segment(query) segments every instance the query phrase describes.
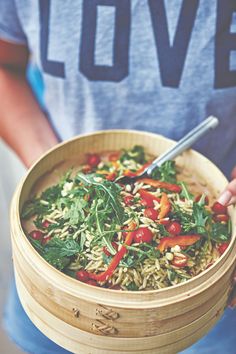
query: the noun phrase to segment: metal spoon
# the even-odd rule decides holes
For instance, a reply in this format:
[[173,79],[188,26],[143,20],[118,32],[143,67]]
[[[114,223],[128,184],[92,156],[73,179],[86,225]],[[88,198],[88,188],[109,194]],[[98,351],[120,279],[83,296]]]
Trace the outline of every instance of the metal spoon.
[[191,146],[206,133],[211,129],[215,128],[219,123],[218,117],[210,116],[207,118],[188,133],[178,142],[171,148],[163,154],[155,159],[141,174],[133,177],[125,176],[120,177],[115,180],[123,184],[128,184],[133,183],[140,178],[146,177],[150,177],[154,169],[161,166],[165,161],[173,159]]

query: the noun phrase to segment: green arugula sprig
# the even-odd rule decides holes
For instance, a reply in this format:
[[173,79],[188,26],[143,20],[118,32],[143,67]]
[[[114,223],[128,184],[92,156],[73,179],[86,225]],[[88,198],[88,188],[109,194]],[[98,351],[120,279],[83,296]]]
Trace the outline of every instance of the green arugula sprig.
[[113,211],[118,224],[121,225],[124,219],[124,209],[121,203],[121,199],[120,195],[121,187],[117,184],[113,182],[105,180],[101,180],[99,183],[95,178],[97,176],[93,174],[87,175],[80,173],[78,173],[76,177],[76,181],[80,181],[86,185],[91,186],[93,190],[96,199],[102,201],[102,204],[104,204]]
[[154,179],[164,181],[170,183],[175,183],[177,182],[176,175],[176,166],[174,161],[170,160],[168,160],[159,167],[156,168],[152,173],[151,177]]
[[142,146],[136,145],[131,149],[127,150],[124,149],[120,157],[120,161],[123,162],[127,160],[133,160],[138,163],[143,164],[146,162],[144,149]]
[[30,240],[33,245],[45,260],[55,267],[60,270],[64,269],[71,261],[71,257],[76,255],[81,252],[81,248],[79,243],[74,240],[70,238],[62,241],[59,237],[55,237],[48,241],[48,242],[44,247],[39,240]]

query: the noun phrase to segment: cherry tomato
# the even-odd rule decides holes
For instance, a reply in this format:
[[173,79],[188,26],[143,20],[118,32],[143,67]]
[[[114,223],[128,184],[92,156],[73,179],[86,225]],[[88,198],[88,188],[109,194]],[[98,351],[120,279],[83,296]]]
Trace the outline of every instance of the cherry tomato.
[[153,235],[151,231],[146,227],[142,227],[135,231],[134,232],[134,237],[133,239],[135,243],[141,243],[145,242],[147,243],[151,243],[152,239],[153,239]]
[[229,243],[227,242],[223,243],[221,243],[217,248],[220,254],[222,255],[226,250],[229,245]]
[[179,256],[174,256],[173,261],[172,259],[171,264],[177,267],[185,267],[187,264],[188,259],[186,255],[182,254],[177,255]]
[[47,220],[45,220],[42,224],[42,225],[44,228],[48,228],[48,227],[51,223]]
[[47,237],[43,237],[41,243],[44,245],[48,243],[51,238],[51,236],[45,236]]
[[216,222],[227,222],[229,220],[229,216],[226,214],[216,214],[218,215],[214,215],[213,218]]
[[87,157],[87,161],[88,165],[92,166],[93,167],[97,167],[97,166],[100,162],[101,160],[99,155],[95,153],[93,154],[88,154]]
[[82,281],[82,282],[86,282],[90,280],[90,278],[89,273],[85,270],[80,270],[76,272],[76,279]]
[[123,198],[125,199],[123,199],[126,206],[130,206],[134,203],[133,202],[134,197],[132,195],[128,195]]
[[[204,201],[205,203],[205,205],[209,205],[209,197],[205,195]],[[199,201],[202,197],[202,196],[200,193],[197,197],[196,195],[195,202],[199,202]]]
[[218,202],[215,202],[212,207],[212,211],[216,214],[227,214],[227,207]]
[[43,238],[44,234],[44,233],[38,230],[34,230],[30,232],[29,235],[32,239],[37,240],[41,240]]
[[182,230],[182,228],[180,223],[176,221],[172,221],[171,223],[170,221],[170,224],[166,226],[166,230],[171,234],[176,235],[180,234]]
[[[104,255],[111,256],[111,254],[106,246],[103,247],[103,252],[106,254]],[[112,245],[115,250],[118,251],[118,247],[117,243],[113,242],[112,241]]]
[[144,211],[144,216],[150,219],[155,220],[157,219],[158,215],[158,211],[153,208],[146,208]]
[[120,156],[120,152],[113,152],[109,154],[108,159],[110,161],[117,161],[118,160]]

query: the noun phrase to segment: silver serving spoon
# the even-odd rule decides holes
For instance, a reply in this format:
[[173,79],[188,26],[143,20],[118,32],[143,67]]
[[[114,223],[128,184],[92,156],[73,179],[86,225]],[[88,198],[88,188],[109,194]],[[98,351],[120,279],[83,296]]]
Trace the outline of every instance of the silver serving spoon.
[[150,177],[154,169],[161,166],[165,161],[173,159],[191,146],[206,133],[211,129],[215,128],[219,123],[218,117],[210,116],[207,118],[188,133],[178,142],[174,146],[158,157],[139,175],[133,177],[125,176],[119,177],[116,181],[123,184],[128,184],[133,183],[137,180],[144,177]]

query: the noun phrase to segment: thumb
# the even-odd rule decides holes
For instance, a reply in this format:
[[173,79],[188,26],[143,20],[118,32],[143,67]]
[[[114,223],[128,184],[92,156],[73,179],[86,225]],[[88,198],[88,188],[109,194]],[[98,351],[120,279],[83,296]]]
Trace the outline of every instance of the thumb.
[[232,171],[231,175],[232,179],[236,178],[236,166],[235,166]]
[[[236,178],[234,178],[228,185],[224,191],[220,196],[217,201],[223,205],[230,205],[236,203]],[[235,173],[236,175],[236,170],[234,167],[233,173]]]

